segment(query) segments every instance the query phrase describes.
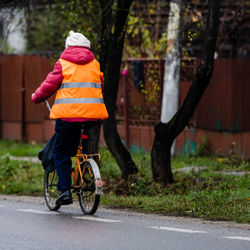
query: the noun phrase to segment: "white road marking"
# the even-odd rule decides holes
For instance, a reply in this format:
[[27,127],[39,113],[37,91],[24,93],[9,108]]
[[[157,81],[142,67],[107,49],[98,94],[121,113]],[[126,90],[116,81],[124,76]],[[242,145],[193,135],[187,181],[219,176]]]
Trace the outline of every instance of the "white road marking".
[[191,233],[207,233],[204,231],[200,231],[188,229],[177,228],[169,227],[148,227],[151,228],[161,230],[173,231],[176,232]]
[[79,217],[74,217],[72,218],[86,220],[101,222],[107,222],[111,223],[122,222],[124,221],[110,219],[102,218],[87,216],[83,216]]
[[225,237],[223,238],[230,239],[243,240],[250,241],[250,237],[234,236],[229,236],[231,237]]
[[17,211],[25,212],[39,214],[44,214],[48,215],[52,214],[56,215],[54,214],[60,214],[58,212],[46,211],[39,210],[29,209],[17,209]]

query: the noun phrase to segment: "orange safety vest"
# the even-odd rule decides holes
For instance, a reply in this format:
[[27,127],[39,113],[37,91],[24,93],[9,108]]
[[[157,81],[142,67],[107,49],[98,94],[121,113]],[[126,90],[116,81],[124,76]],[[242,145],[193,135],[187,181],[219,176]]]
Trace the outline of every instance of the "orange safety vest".
[[87,64],[81,65],[73,63],[63,59],[59,59],[62,66],[62,70],[63,78],[62,82],[59,88],[56,93],[55,101],[50,113],[50,119],[67,118],[89,118],[100,119],[102,120],[108,118],[108,114],[104,102],[102,92],[101,80],[100,77],[104,75],[100,70],[100,65],[95,59]]

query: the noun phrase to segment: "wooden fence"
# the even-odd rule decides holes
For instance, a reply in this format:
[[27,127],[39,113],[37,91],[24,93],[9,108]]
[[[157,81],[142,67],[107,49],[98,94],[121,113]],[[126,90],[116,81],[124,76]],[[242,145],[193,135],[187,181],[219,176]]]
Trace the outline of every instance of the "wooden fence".
[[[238,141],[240,151],[250,156],[250,137],[250,109],[248,93],[250,93],[250,75],[247,71],[250,67],[250,59],[216,59],[214,73],[212,80],[200,102],[186,130],[177,139],[177,153],[185,151],[187,141],[196,146],[203,135],[213,138],[207,133],[217,133],[220,137],[220,150],[225,153],[230,147],[228,137],[240,135],[243,139],[231,139]],[[37,105],[32,103],[30,96],[53,68],[49,58],[38,55],[13,55],[13,56],[0,56],[0,137],[6,139],[32,141],[42,142],[47,141],[53,132],[54,121],[48,120],[48,112],[45,105]],[[164,61],[159,59],[130,59],[123,62],[122,68],[128,69],[128,74],[121,77],[117,99],[117,123],[120,134],[128,147],[140,147],[147,150],[151,148],[154,134],[153,125],[159,121],[163,79]],[[190,61],[183,61],[182,74],[180,89],[180,106],[184,100],[200,61],[194,58]],[[210,141],[214,152],[219,148]],[[52,97],[49,102],[54,102]],[[225,139],[221,138],[223,134]]]
[[0,68],[1,72],[0,79],[0,112],[1,138],[7,139],[42,142],[48,139],[52,133],[50,127],[52,126],[48,120],[48,112],[44,105],[35,105],[31,100],[31,95],[34,91],[44,79],[47,74],[52,68],[49,58],[38,55],[13,55],[9,56],[0,56]]

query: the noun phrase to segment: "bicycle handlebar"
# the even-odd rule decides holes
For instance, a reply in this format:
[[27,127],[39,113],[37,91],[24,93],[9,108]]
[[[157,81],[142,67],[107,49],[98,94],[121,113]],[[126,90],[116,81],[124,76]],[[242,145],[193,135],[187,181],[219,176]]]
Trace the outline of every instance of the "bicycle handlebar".
[[49,111],[51,111],[51,108],[49,102],[46,100],[45,99],[45,103]]

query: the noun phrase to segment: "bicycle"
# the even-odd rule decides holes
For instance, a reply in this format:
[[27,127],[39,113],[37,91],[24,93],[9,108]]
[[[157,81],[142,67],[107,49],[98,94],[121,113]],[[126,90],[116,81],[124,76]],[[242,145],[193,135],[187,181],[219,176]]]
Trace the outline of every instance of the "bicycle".
[[[84,140],[88,139],[87,135],[84,134],[84,124],[81,133],[80,142],[78,148],[76,156],[76,162],[75,167],[72,167],[71,170],[72,184],[71,189],[73,189],[73,193],[77,194],[79,202],[82,212],[86,215],[93,215],[97,211],[100,200],[100,197],[103,193],[103,183],[99,169],[98,164],[101,160],[100,154],[84,154],[83,151]],[[55,202],[60,193],[58,189],[58,178],[56,170],[50,172],[45,169],[44,178],[44,193],[46,204],[49,210],[56,211],[62,206],[57,204]],[[48,103],[46,100],[46,105],[50,111],[50,108]],[[92,158],[97,157],[97,162]]]

